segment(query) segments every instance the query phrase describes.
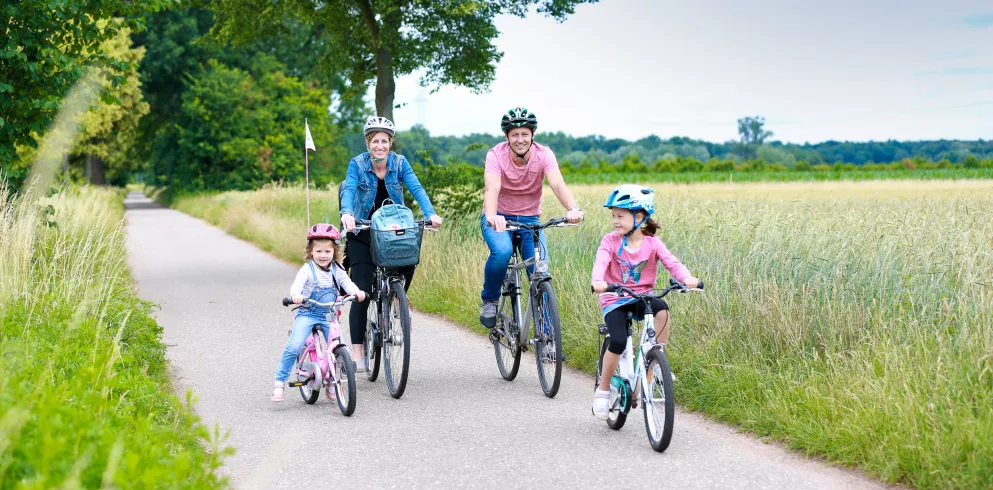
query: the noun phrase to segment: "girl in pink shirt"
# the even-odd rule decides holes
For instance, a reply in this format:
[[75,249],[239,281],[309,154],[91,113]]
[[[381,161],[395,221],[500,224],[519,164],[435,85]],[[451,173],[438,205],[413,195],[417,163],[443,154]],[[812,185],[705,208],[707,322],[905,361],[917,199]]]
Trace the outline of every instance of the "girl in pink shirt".
[[[611,209],[614,231],[604,236],[598,249],[591,277],[591,284],[595,292],[600,294],[600,303],[610,339],[603,361],[603,372],[612,373],[616,368],[621,355],[626,347],[626,314],[632,311],[637,319],[645,314],[644,302],[606,292],[609,283],[621,284],[640,294],[651,292],[658,278],[658,263],[661,262],[674,278],[692,289],[700,283],[655,235],[659,225],[650,217],[654,210],[654,194],[651,189],[636,185],[623,185],[616,188],[603,206]],[[669,316],[666,302],[652,298],[651,305],[655,313],[656,339],[660,344],[667,344],[669,333]],[[607,419],[609,411],[609,392],[610,376],[604,376],[594,395],[593,414],[602,419]]]

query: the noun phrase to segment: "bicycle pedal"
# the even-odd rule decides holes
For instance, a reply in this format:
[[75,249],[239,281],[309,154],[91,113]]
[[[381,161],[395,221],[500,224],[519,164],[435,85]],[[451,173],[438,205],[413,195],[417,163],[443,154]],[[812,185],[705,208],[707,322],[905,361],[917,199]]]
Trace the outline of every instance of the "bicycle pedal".
[[288,387],[293,388],[302,386],[306,384],[305,382],[301,382],[297,381],[298,382],[290,382],[288,383]]

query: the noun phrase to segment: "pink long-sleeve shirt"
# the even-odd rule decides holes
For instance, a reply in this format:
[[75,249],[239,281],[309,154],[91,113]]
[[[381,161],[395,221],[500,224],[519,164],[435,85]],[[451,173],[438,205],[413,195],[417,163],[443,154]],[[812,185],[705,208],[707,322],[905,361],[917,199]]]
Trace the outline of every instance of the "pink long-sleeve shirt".
[[[674,278],[681,282],[691,276],[689,270],[671,253],[660,239],[652,236],[645,236],[640,247],[634,251],[624,248],[620,256],[616,254],[624,238],[615,231],[604,236],[598,249],[592,272],[591,281],[604,281],[608,283],[618,283],[630,288],[640,294],[650,292],[654,287],[658,277],[658,263],[661,262]],[[599,300],[604,313],[613,309],[615,304],[622,298],[613,294],[601,294]],[[627,298],[622,304],[631,301]]]

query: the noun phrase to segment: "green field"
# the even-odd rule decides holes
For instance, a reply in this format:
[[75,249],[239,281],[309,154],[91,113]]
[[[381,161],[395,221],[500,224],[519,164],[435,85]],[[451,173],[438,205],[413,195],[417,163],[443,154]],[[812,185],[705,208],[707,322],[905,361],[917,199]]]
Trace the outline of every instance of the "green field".
[[954,168],[952,169],[884,170],[875,171],[863,170],[855,170],[755,172],[740,171],[730,172],[660,172],[569,174],[564,177],[571,184],[598,184],[616,182],[634,181],[664,183],[710,183],[785,182],[895,180],[952,180],[993,179],[993,168]]
[[[709,286],[704,294],[671,298],[674,326],[669,356],[678,375],[677,400],[686,408],[775,439],[799,451],[863,470],[883,480],[927,488],[975,488],[993,485],[993,299],[993,181],[878,181],[859,182],[656,185],[662,240]],[[611,185],[573,187],[588,216],[582,227],[550,230],[549,242],[569,364],[590,372],[595,365],[599,311],[588,285],[594,251],[608,227],[607,214],[598,208]],[[482,271],[486,250],[475,218],[448,221],[442,232],[428,235],[412,298],[418,309],[440,313],[476,330]],[[198,215],[291,261],[299,261],[305,217],[302,187],[271,187],[258,191],[179,199],[177,208]],[[317,192],[314,217],[335,216],[333,192]],[[562,212],[559,205],[546,194],[548,217]]]
[[24,203],[9,198],[6,188],[0,184],[0,333],[0,488],[219,488],[227,485],[216,472],[226,451],[222,446],[222,437],[209,433],[172,393],[159,327],[151,316],[152,305],[137,299],[125,257],[122,192],[92,188],[66,189],[39,202]]

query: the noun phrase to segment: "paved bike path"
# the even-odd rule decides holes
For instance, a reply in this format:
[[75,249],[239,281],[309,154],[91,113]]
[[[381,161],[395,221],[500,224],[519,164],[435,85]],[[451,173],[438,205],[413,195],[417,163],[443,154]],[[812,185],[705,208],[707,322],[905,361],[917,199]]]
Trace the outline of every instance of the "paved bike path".
[[490,343],[483,337],[434,316],[414,312],[410,377],[403,399],[393,400],[386,391],[382,373],[374,384],[359,376],[356,412],[348,419],[323,397],[313,406],[304,404],[297,391],[288,389],[283,403],[270,402],[273,372],[286,340],[292,316],[281,304],[297,269],[197,219],[159,207],[135,192],[126,199],[129,262],[141,297],[162,306],[157,315],[178,393],[191,389],[198,399],[196,411],[210,428],[217,424],[231,433],[226,442],[238,450],[223,467],[235,488],[289,488],[303,485],[360,487],[570,487],[654,485],[685,488],[884,488],[879,484],[858,474],[804,458],[693,414],[677,412],[673,441],[665,454],[654,453],[647,442],[641,409],[632,412],[624,429],[615,432],[590,414],[592,378],[566,368],[557,398],[547,399],[539,387],[532,356],[525,355],[517,380],[508,383],[499,377]]

